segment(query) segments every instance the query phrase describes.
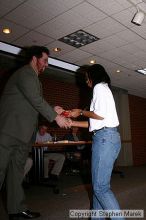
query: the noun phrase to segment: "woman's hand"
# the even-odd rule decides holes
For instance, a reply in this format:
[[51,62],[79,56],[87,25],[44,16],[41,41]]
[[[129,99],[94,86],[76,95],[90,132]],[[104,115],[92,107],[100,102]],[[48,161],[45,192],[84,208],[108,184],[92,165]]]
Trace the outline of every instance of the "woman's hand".
[[81,109],[73,109],[69,112],[69,116],[68,117],[76,118],[80,116],[82,111]]

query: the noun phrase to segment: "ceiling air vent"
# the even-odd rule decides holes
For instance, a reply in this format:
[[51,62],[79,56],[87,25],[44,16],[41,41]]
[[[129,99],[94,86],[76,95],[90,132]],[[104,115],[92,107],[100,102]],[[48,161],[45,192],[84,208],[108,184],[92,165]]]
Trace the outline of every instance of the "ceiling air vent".
[[74,47],[79,48],[86,45],[99,40],[99,38],[86,32],[82,30],[79,30],[73,33],[63,37],[58,40],[61,41],[65,43]]

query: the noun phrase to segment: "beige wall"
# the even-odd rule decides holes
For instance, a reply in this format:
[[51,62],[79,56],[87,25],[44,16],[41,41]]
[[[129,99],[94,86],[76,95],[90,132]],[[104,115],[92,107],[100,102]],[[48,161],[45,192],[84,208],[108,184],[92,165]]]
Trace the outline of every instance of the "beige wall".
[[116,163],[116,165],[121,166],[129,166],[133,165],[132,146],[131,135],[130,118],[129,105],[128,94],[125,90],[119,89],[117,89],[113,91],[113,92],[115,99],[116,105],[120,123],[119,129],[121,137],[122,145],[121,151]]

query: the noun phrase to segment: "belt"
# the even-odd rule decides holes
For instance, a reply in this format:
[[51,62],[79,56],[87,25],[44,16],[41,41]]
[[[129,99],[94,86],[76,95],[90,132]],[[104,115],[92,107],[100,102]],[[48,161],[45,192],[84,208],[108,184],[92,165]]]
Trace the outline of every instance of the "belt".
[[101,131],[99,130],[109,129],[113,129],[114,130],[118,127],[105,127],[107,126],[103,127],[97,130],[94,130],[92,131],[95,136],[96,132]]

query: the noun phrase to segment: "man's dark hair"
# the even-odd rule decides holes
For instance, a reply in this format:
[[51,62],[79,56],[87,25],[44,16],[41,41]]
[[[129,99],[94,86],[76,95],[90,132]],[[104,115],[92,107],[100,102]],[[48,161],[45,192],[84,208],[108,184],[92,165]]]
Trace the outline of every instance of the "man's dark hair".
[[92,80],[93,86],[93,87],[97,84],[103,82],[108,84],[110,88],[111,82],[110,78],[103,66],[99,64],[95,64],[87,68],[87,74],[89,79]]
[[42,57],[42,53],[47,53],[45,54],[49,55],[49,49],[43,46],[34,46],[36,45],[28,47],[27,47],[21,50],[20,54],[19,54],[22,58],[23,56],[24,62],[25,64],[30,62],[31,61],[33,56],[37,56],[35,57],[40,58]]

